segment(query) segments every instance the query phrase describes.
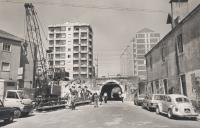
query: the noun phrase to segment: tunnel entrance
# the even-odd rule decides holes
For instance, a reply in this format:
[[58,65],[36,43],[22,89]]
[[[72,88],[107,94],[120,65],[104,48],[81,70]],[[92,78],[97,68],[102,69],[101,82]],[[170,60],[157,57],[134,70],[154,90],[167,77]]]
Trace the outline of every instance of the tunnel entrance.
[[122,89],[118,83],[114,82],[109,82],[105,84],[104,84],[101,90],[100,95],[101,96],[103,96],[105,92],[106,94],[107,92],[108,98],[108,100],[115,100],[116,101],[121,100],[120,94],[124,93],[122,91]]

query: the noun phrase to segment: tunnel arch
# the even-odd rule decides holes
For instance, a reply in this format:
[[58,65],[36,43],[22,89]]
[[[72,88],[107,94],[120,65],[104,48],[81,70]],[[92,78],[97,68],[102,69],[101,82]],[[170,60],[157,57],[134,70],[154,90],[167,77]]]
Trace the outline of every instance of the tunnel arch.
[[119,95],[119,91],[121,94],[124,93],[124,87],[120,84],[121,83],[115,80],[108,80],[106,81],[102,84],[102,85],[100,89],[100,96],[103,96],[105,92],[106,93],[108,94],[108,100],[120,100]]

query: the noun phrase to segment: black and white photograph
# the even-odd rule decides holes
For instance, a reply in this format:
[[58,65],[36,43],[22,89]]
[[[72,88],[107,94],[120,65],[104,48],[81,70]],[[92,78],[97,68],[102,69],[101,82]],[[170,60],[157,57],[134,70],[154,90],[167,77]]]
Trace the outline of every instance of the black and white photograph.
[[0,127],[5,128],[200,128],[200,0],[0,0]]

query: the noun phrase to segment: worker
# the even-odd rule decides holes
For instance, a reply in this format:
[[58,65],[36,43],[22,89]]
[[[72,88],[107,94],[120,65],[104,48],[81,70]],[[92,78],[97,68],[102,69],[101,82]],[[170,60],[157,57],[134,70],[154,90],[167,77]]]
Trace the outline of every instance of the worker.
[[98,102],[99,98],[97,93],[94,93],[94,107],[97,108],[98,106]]

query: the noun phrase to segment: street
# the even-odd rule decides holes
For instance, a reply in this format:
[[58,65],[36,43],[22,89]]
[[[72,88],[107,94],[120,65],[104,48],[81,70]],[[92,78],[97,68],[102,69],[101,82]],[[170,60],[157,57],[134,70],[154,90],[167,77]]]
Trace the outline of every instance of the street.
[[200,124],[200,120],[196,121],[188,120],[180,120],[182,119],[177,120],[169,119],[165,116],[157,115],[153,112],[150,112],[141,108],[140,106],[136,106],[131,102],[127,102],[123,103],[118,101],[111,101],[106,104],[101,105],[99,108],[94,108],[94,105],[89,105],[81,106],[77,107],[75,111],[68,109],[63,109],[55,111],[49,112],[44,112],[38,113],[36,112],[31,116],[23,118],[15,119],[13,123],[4,126],[0,123],[3,128],[66,128],[102,128],[106,127],[115,128],[199,128]]

